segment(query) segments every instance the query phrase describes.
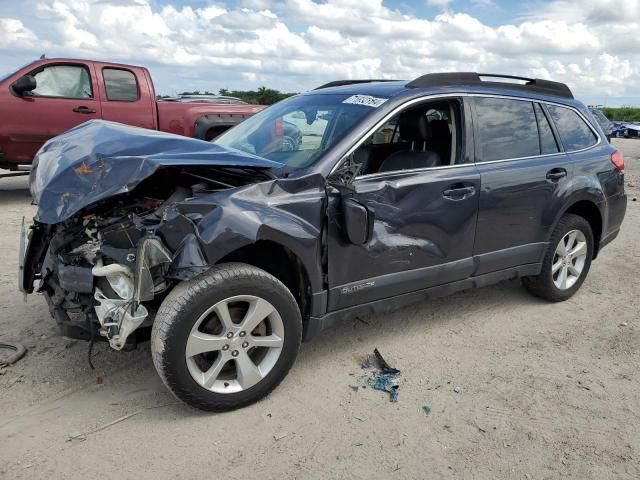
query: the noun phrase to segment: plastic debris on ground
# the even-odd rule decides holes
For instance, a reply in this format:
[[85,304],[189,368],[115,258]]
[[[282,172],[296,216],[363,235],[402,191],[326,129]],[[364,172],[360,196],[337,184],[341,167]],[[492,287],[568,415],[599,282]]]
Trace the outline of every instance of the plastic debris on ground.
[[12,342],[0,342],[0,349],[4,349],[11,350],[15,352],[6,358],[0,358],[0,367],[7,367],[12,365],[19,360],[24,356],[27,350],[24,346],[18,343]]
[[367,381],[368,385],[375,389],[389,393],[391,402],[397,402],[399,385],[400,370],[391,367],[385,360],[376,347],[374,350],[373,357],[369,356],[365,362],[361,365],[363,369],[373,368],[374,361],[378,366],[371,376]]

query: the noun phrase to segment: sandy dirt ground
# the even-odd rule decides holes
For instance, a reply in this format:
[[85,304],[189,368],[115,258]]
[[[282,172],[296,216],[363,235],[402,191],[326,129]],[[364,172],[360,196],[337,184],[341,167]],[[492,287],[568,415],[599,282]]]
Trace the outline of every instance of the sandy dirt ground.
[[[630,201],[640,194],[640,140],[613,140],[624,151],[627,165],[628,212],[620,237],[600,254],[580,292],[567,302],[552,305],[529,295],[516,280],[407,308],[394,314],[341,324],[302,347],[297,363],[283,383],[269,397],[248,408],[225,414],[204,414],[177,402],[161,383],[152,364],[148,344],[128,353],[113,352],[103,343],[94,348],[95,372],[87,364],[87,344],[61,339],[41,297],[32,295],[26,304],[15,288],[20,219],[33,215],[25,178],[0,180],[0,339],[21,341],[30,349],[24,359],[0,374],[0,478],[237,479],[421,479],[432,478],[577,479],[640,478],[640,287],[640,202]],[[376,347],[402,373],[398,403],[390,403],[387,395],[369,388],[354,391],[349,385],[365,385],[366,373],[359,364]]]

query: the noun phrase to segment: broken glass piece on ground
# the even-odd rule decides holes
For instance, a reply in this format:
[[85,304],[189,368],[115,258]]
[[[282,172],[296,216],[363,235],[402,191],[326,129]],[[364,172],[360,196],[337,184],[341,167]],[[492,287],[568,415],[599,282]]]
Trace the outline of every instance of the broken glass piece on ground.
[[382,373],[382,371],[377,371],[369,378],[368,383],[373,389],[384,391],[390,393],[390,402],[397,402],[398,396],[398,390],[399,386],[397,385],[399,374],[394,374]]
[[425,416],[429,414],[431,412],[431,408],[429,406],[425,405],[422,408],[422,410]]
[[[400,374],[400,370],[391,367],[385,360],[376,347],[374,350],[374,357],[378,367],[372,374],[367,382],[372,388],[389,393],[391,402],[397,402],[398,398],[398,391],[399,387],[398,383]],[[362,368],[370,368],[372,365],[372,360],[370,355],[366,362],[362,364]]]
[[390,367],[388,363],[385,360],[380,353],[377,348],[375,349],[374,350],[374,355],[378,363],[380,369],[386,374],[398,374],[401,372],[400,371],[394,368]]

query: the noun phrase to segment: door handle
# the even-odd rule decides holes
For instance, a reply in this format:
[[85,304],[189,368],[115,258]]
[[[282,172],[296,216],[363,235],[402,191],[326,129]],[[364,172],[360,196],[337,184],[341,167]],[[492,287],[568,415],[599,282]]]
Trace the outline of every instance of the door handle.
[[91,114],[96,113],[96,111],[85,106],[80,106],[73,109],[73,112],[85,114]]
[[555,168],[547,172],[546,177],[548,179],[553,181],[557,181],[561,179],[562,178],[567,176],[567,172],[566,169],[562,168]]
[[447,199],[457,201],[466,199],[471,197],[476,194],[476,190],[474,186],[460,186],[454,185],[449,188],[443,191],[443,197]]

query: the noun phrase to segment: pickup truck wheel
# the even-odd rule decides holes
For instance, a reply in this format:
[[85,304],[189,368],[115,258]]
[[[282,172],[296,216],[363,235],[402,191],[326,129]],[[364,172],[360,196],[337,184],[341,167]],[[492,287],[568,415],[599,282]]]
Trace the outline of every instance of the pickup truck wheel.
[[527,277],[523,279],[524,286],[535,295],[550,301],[557,302],[566,300],[575,294],[582,284],[588,273],[593,255],[593,234],[589,223],[583,217],[572,214],[566,214],[560,220],[553,234],[543,262],[541,273],[537,276]]
[[206,133],[205,136],[205,141],[210,141],[218,137],[219,136],[231,127],[230,125],[225,125],[223,126],[219,126],[210,128]]
[[152,328],[151,345],[154,365],[166,386],[181,400],[199,409],[210,411],[226,411],[249,405],[270,393],[284,378],[295,361],[301,340],[302,326],[300,310],[291,292],[277,279],[261,269],[241,263],[230,263],[217,266],[190,281],[181,283],[173,289],[160,306]]
[[297,143],[294,138],[287,136],[283,138],[281,151],[286,152],[290,152],[299,150],[299,147]]

